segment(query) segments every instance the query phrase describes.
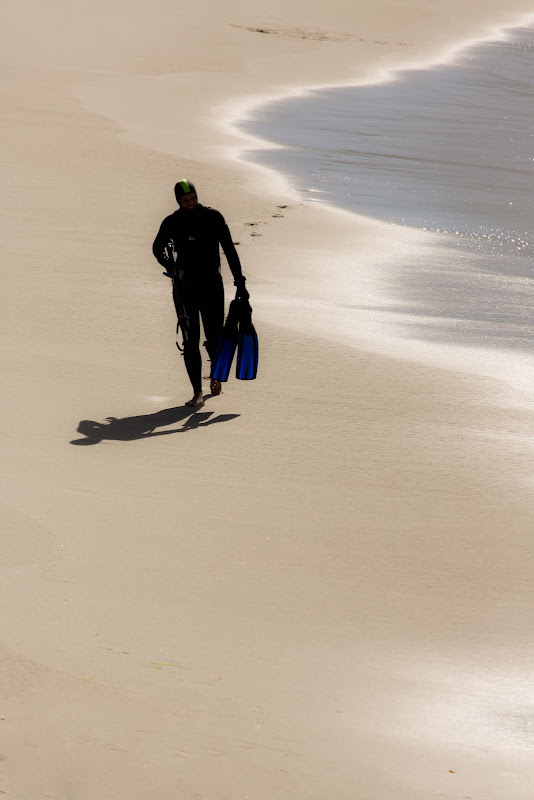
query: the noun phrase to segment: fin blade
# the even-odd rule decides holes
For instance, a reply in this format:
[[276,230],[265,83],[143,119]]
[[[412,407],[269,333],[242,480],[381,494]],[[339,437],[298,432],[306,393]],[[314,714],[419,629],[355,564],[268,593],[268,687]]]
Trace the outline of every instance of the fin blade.
[[237,333],[235,335],[223,337],[220,343],[212,365],[210,376],[213,379],[226,382],[228,379],[238,341]]
[[238,324],[236,316],[236,308],[230,304],[230,308],[224,328],[221,337],[216,354],[213,360],[210,375],[212,379],[226,382],[228,379],[234,356],[238,343]]
[[258,363],[258,338],[253,325],[251,323],[250,328],[247,332],[240,330],[239,333],[238,350],[236,368],[236,378],[242,380],[251,380],[256,379]]

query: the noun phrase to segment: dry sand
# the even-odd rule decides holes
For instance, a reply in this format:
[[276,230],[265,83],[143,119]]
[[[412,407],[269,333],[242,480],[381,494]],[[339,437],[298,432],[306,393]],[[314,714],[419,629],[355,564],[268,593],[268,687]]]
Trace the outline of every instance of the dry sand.
[[[501,387],[493,381],[374,354],[301,330],[288,333],[292,302],[316,252],[330,253],[333,265],[361,250],[384,246],[371,222],[352,220],[297,199],[285,182],[234,158],[242,139],[226,123],[251,100],[311,85],[363,80],[377,71],[432,59],[498,25],[515,24],[531,3],[501,0],[272,2],[73,0],[5,0],[3,7],[3,234],[2,349],[5,391],[3,492],[1,790],[9,800],[125,798],[420,800],[436,797],[511,800],[532,798],[532,571],[530,559],[534,513],[529,468],[532,413],[496,404]],[[159,220],[173,209],[172,184],[184,175],[196,180],[203,202],[221,208],[231,226],[252,291],[261,343],[261,372],[255,384],[230,384],[193,416],[181,406],[190,390],[173,341],[174,315],[168,286],[149,250]],[[101,441],[83,435],[109,420]]]

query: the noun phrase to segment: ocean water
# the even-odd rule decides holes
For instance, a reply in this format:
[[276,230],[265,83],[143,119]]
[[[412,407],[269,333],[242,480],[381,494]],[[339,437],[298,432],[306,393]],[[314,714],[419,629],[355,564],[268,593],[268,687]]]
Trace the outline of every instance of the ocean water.
[[244,132],[274,143],[276,148],[247,151],[246,158],[285,174],[304,197],[399,225],[434,232],[438,258],[401,264],[382,280],[394,319],[404,318],[402,336],[425,342],[494,352],[495,357],[531,356],[534,350],[534,318],[532,307],[534,284],[534,230],[533,209],[534,167],[534,29],[518,29],[502,40],[482,43],[462,51],[453,63],[422,70],[407,70],[396,73],[390,82],[367,86],[320,90],[256,107],[239,126]]

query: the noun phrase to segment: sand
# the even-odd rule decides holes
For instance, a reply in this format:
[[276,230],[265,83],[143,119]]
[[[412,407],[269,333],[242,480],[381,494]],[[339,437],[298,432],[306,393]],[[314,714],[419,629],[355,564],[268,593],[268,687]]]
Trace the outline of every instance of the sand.
[[[10,800],[111,798],[421,800],[434,797],[519,800],[533,795],[531,670],[532,604],[531,537],[534,523],[529,408],[503,402],[502,383],[457,369],[447,370],[373,351],[363,329],[350,346],[301,310],[328,255],[337,276],[358,255],[396,248],[380,226],[302,201],[284,180],[238,159],[243,140],[231,123],[251,102],[309,86],[363,81],[380,72],[445,57],[461,44],[522,20],[528,2],[424,2],[215,2],[81,2],[6,2],[3,11],[3,230],[2,353],[4,370],[2,520],[1,792]],[[183,175],[196,181],[202,201],[223,211],[239,244],[261,342],[261,369],[256,383],[232,383],[194,415],[182,406],[191,391],[173,337],[175,320],[168,285],[149,249],[160,219],[173,210],[172,184]]]

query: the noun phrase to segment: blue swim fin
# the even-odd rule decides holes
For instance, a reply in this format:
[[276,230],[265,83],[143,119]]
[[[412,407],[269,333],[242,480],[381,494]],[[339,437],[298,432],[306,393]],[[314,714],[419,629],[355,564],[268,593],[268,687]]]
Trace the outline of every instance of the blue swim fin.
[[256,379],[258,363],[258,338],[251,320],[252,310],[248,301],[237,301],[242,303],[239,310],[238,353],[237,351],[236,374],[236,378],[243,380],[251,380]]
[[210,377],[215,380],[226,382],[228,379],[235,352],[238,344],[238,331],[239,319],[237,301],[231,301],[228,314],[215,357],[212,363]]

